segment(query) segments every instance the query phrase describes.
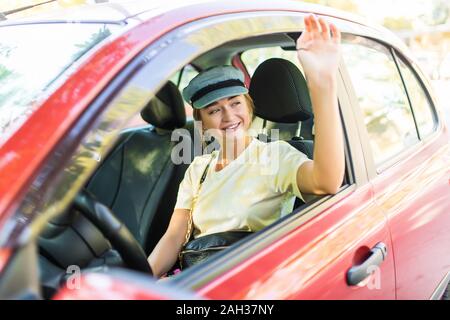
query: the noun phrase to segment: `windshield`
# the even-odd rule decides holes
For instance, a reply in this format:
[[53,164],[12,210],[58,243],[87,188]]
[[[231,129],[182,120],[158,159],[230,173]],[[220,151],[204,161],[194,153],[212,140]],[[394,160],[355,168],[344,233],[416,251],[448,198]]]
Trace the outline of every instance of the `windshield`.
[[116,25],[104,24],[46,23],[48,24],[34,24],[7,26],[0,27],[0,145],[25,121],[34,110],[38,100],[49,86],[56,80],[78,59],[86,53],[102,40],[111,35],[113,30],[120,27]]

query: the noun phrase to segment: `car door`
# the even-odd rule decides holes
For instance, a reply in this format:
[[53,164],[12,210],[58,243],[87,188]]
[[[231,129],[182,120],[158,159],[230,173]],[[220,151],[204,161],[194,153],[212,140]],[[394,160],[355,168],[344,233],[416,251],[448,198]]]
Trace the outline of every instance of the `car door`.
[[[410,197],[414,197],[413,203],[406,198],[402,202],[406,207],[397,214],[390,210],[390,226],[397,253],[396,257],[398,290],[399,297],[403,299],[429,298],[438,299],[442,296],[442,291],[450,280],[450,202],[449,165],[450,161],[449,146],[449,138],[442,126],[444,119],[441,114],[436,113],[429,93],[412,65],[405,60],[400,60],[400,53],[397,60],[417,125],[421,145],[417,146],[417,157],[413,157],[405,167],[409,169],[409,176],[414,177],[413,181],[405,183],[404,188],[411,190]],[[379,204],[390,208],[386,198]],[[401,186],[396,193],[404,193]]]
[[[370,185],[357,190],[353,187],[315,207],[308,209],[308,213],[298,215],[273,229],[267,230],[265,243],[251,242],[246,244],[259,249],[253,256],[244,261],[234,269],[227,271],[199,289],[200,295],[215,299],[395,299],[394,264],[386,218],[372,202]],[[365,274],[362,281],[350,284],[348,278],[349,270],[354,267]],[[268,232],[277,235],[278,239],[267,245]],[[380,256],[383,245],[388,251],[385,257]],[[379,265],[370,261],[378,261]]]
[[[366,136],[364,146],[377,207],[388,215],[395,259],[397,299],[421,299],[438,298],[447,282],[450,269],[450,207],[448,179],[449,175],[448,136],[435,110],[430,94],[410,62],[389,48],[374,41],[358,37],[351,37],[344,45],[344,58],[353,86],[359,110],[362,130]],[[377,70],[370,67],[377,64]]]

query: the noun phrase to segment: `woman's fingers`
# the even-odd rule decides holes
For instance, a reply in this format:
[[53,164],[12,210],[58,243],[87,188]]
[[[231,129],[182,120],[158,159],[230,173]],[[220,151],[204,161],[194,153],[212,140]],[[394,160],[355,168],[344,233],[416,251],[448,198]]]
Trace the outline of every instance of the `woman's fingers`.
[[311,22],[310,17],[312,16],[306,16],[308,17],[304,17],[305,32],[304,30],[301,35],[297,40],[296,45],[297,50],[300,49],[306,49],[310,40],[313,39],[313,35]]
[[314,33],[319,33],[320,31],[320,27],[316,17],[313,15],[311,15],[307,18],[309,18],[309,23],[311,28],[311,32],[312,32],[314,37],[316,37],[318,35]]
[[318,18],[314,15],[311,14],[304,18],[305,30],[301,37],[297,40],[297,48],[302,47],[308,47],[309,41],[316,39],[321,39],[326,41],[331,40],[336,43],[340,43],[341,39],[341,34],[338,28],[333,24],[328,22],[322,17]]
[[334,24],[330,23],[330,25],[331,35],[334,42],[339,43],[340,43],[341,39],[341,35],[340,31]]
[[330,39],[330,29],[327,22],[322,18],[319,18],[318,21],[320,25],[321,29],[321,34],[323,39],[326,40]]
[[307,33],[308,31],[308,33],[312,31],[311,28],[310,17],[308,16],[309,17],[305,17],[304,19],[305,29]]

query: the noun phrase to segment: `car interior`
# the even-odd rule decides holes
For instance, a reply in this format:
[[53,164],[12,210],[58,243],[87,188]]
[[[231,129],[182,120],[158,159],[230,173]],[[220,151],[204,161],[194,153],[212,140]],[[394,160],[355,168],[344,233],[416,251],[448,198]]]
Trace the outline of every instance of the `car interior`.
[[[67,278],[66,269],[75,264],[82,269],[99,271],[111,266],[124,266],[145,271],[142,261],[142,257],[147,257],[164,233],[169,223],[175,204],[179,185],[189,164],[174,164],[171,160],[172,147],[179,141],[172,141],[171,137],[174,132],[182,139],[187,139],[192,145],[195,133],[192,117],[186,116],[186,104],[181,96],[180,77],[176,77],[178,84],[169,80],[139,114],[146,125],[128,128],[122,132],[115,145],[93,174],[73,206],[57,217],[47,222],[45,230],[38,239],[39,250],[40,276],[44,297],[51,297]],[[290,61],[276,57],[266,57],[251,76],[249,92],[255,103],[255,117],[251,127],[261,133],[258,138],[271,142],[270,129],[280,129],[280,137],[312,159],[314,142],[312,109],[305,77],[296,65]],[[230,64],[246,50],[267,47],[279,47],[295,55],[295,40],[300,34],[277,34],[239,40],[227,43],[204,54],[188,64],[198,71],[217,65]],[[305,196],[306,204],[298,198],[295,204],[294,212],[315,200],[317,196]],[[108,223],[108,227],[87,215],[94,212]],[[115,239],[114,232],[121,228],[130,231],[121,235],[121,239]],[[132,257],[123,257],[132,250],[140,258]],[[188,156],[193,159],[195,153]],[[183,68],[176,75],[182,74]],[[347,176],[343,184],[347,184]],[[110,229],[115,224],[116,229]]]

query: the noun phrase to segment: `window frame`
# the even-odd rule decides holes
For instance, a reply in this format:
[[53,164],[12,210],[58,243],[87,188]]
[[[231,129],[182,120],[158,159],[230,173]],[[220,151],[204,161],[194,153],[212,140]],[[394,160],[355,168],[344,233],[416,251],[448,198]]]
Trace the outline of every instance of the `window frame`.
[[[407,98],[409,107],[413,116],[414,124],[418,140],[417,142],[403,149],[398,153],[392,156],[380,163],[376,164],[370,144],[370,140],[367,129],[364,123],[364,118],[349,71],[344,61],[342,71],[344,75],[354,112],[358,123],[357,127],[359,132],[369,179],[373,179],[385,172],[387,170],[405,161],[423,148],[425,143],[428,143],[436,138],[442,128],[442,124],[436,112],[435,114],[437,121],[434,131],[421,141],[410,98],[403,80],[403,76],[400,71],[395,53],[397,53],[403,58],[402,61],[413,70],[417,78],[418,75],[417,69],[412,66],[412,60],[391,44],[370,36],[359,34],[353,34],[354,36],[363,38],[382,46],[390,53],[395,64],[396,69],[400,76],[403,88]],[[429,101],[431,102],[435,112],[435,102],[430,90],[430,86],[422,86],[426,94]],[[420,84],[424,85],[424,76],[420,76]]]
[[[413,115],[419,140],[427,140],[428,137],[433,135],[437,130],[439,125],[438,118],[435,105],[431,97],[430,93],[424,85],[423,80],[422,80],[413,64],[407,59],[397,50],[390,48],[393,56],[403,83],[403,84]],[[428,103],[428,106],[431,111],[433,122],[433,126],[432,131],[423,137],[421,136],[419,127],[416,119],[415,110],[413,103],[412,104],[407,84],[406,85],[405,77],[399,64],[400,60],[409,70],[412,74],[418,85],[422,90]]]

